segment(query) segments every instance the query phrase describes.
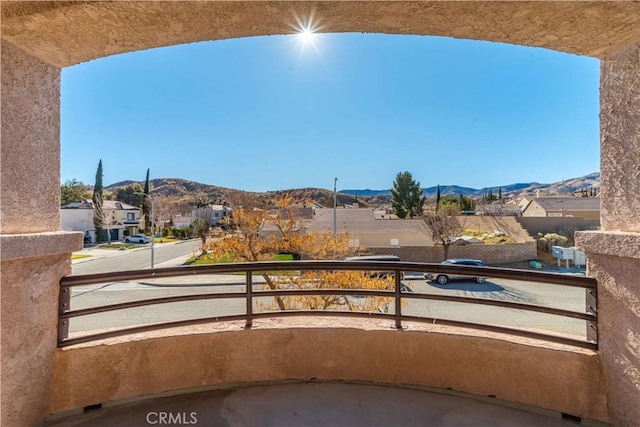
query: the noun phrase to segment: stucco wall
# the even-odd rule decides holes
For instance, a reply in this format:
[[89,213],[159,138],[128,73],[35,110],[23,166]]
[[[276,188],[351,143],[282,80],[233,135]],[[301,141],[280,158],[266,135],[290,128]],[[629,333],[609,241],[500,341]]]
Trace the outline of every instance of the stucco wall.
[[127,1],[105,2],[2,2],[2,37],[23,46],[28,51],[50,64],[62,67],[104,56],[150,48],[206,40],[214,40],[247,36],[294,33],[299,22],[306,23],[312,16],[316,25],[324,32],[350,32],[434,35],[503,42],[548,48],[566,52],[601,57],[638,38],[637,29],[640,22],[640,5],[629,2],[564,2],[553,1],[531,2],[402,1],[246,2],[207,1],[191,2],[143,2]]
[[628,426],[637,426],[640,421],[640,283],[637,276],[640,271],[640,233],[610,232],[577,232],[576,244],[588,253],[588,274],[598,279],[598,327],[600,355],[607,380],[607,392],[611,403],[610,408],[613,425]]
[[1,279],[2,294],[1,305],[1,350],[2,376],[1,399],[2,405],[1,422],[2,426],[31,426],[41,421],[48,411],[48,400],[52,389],[54,356],[57,351],[57,311],[59,291],[58,283],[61,277],[71,272],[71,263],[68,254],[2,261],[0,268],[2,272]]
[[[500,245],[478,244],[455,246],[449,247],[449,258],[467,258],[480,259],[489,264],[498,264],[531,260],[537,258],[537,249],[535,241],[525,243],[513,243]],[[382,255],[391,254],[399,256],[403,261],[439,263],[444,260],[444,254],[442,246],[418,247],[382,248],[370,248],[371,252]]]
[[60,204],[59,184],[60,180],[60,144],[59,135],[60,70],[49,66],[26,54],[2,39],[1,54],[2,142],[0,146],[2,173],[0,188],[2,200],[0,204],[0,223],[3,234],[16,233],[29,233],[60,230],[59,208]]
[[578,230],[597,230],[600,226],[600,218],[570,218],[564,217],[552,218],[546,217],[542,218],[534,217],[517,217],[516,219],[529,234],[534,236],[538,233],[546,234],[547,233],[573,233]]
[[601,209],[603,230],[615,230],[640,232],[640,162],[640,43],[636,43],[615,55],[601,61],[601,116]]
[[397,332],[387,324],[364,323],[345,319],[306,319],[256,322],[253,330],[243,330],[242,325],[226,326],[227,330],[194,332],[185,331],[161,332],[166,338],[138,336],[129,342],[109,342],[63,349],[57,356],[51,407],[54,412],[135,396],[204,386],[288,380],[307,381],[311,379],[420,385],[457,390],[484,396],[495,395],[498,399],[528,404],[592,419],[607,420],[606,401],[598,359],[594,352],[497,336],[479,336],[436,326],[429,330],[420,325],[409,325],[407,330]]
[[640,284],[636,276],[640,270],[640,259],[626,260],[616,256],[600,255],[589,253],[589,274],[597,278],[599,283],[598,296],[598,327],[602,360],[608,383],[608,392],[615,405],[611,405],[612,417],[616,425],[638,426],[640,422]]
[[[31,2],[2,2],[2,174],[0,207],[2,234],[53,231],[59,229],[59,70],[55,68],[113,54],[187,42],[252,35],[290,33],[296,16],[306,17],[312,11],[325,31],[382,32],[400,34],[428,34],[519,43],[604,58],[601,69],[602,185],[603,230],[640,231],[640,176],[640,146],[638,130],[638,91],[640,2],[427,2]],[[68,257],[49,257],[39,243],[50,243],[48,236],[25,239],[31,243],[23,252],[41,254],[40,262],[29,259],[8,261],[2,246],[3,374],[2,424],[31,424],[44,410],[43,400],[49,398],[48,338],[20,344],[15,338],[5,338],[5,323],[16,325],[15,334],[39,338],[38,332],[47,330],[28,322],[20,325],[19,303],[38,290],[49,296],[68,264]],[[185,345],[190,355],[179,354],[178,347],[157,340],[150,347],[139,341],[132,356],[98,347],[95,354],[78,355],[78,361],[65,351],[68,365],[89,373],[101,367],[118,376],[105,383],[105,392],[119,391],[131,384],[132,378],[154,382],[155,378],[140,378],[151,371],[161,374],[155,385],[163,387],[167,375],[198,354],[209,359],[223,357],[228,347],[239,358],[228,363],[235,371],[250,367],[254,357],[238,350],[233,342],[227,347]],[[622,309],[620,322],[611,321],[610,341],[619,340],[607,353],[603,348],[615,425],[638,425],[628,391],[634,391],[633,383],[617,381],[625,375],[636,375],[638,365],[618,363],[630,354],[637,356],[636,336],[614,326],[630,320]],[[600,304],[600,315],[617,316],[616,303],[635,311],[637,293],[622,292],[637,279],[639,255],[626,259],[627,247],[614,246],[616,262],[595,259],[591,270],[605,281],[613,280],[611,304]],[[542,383],[535,377],[517,387],[540,387],[550,399],[561,400],[594,384],[580,384],[580,378],[592,381],[593,367],[555,372],[556,354],[534,352],[536,360],[554,362],[522,365],[508,372],[515,378],[538,369],[549,373],[550,383]],[[269,360],[282,360],[269,366],[282,366],[291,353],[280,354],[278,347],[297,342],[293,335],[282,332],[273,343],[260,339],[261,344],[273,350]],[[78,385],[78,394],[95,391],[95,382],[55,375],[61,386]],[[367,351],[357,337],[328,335],[319,340],[331,350],[348,344],[345,338],[361,343],[356,348]],[[418,365],[436,378],[460,367],[449,365],[443,363]],[[439,347],[421,347],[421,342],[409,342],[406,348],[415,352],[411,365]],[[469,353],[471,367],[477,343],[468,342],[455,348],[458,353]],[[49,315],[56,305],[41,304],[46,315],[34,313],[34,319],[50,325]],[[6,344],[30,346],[40,358],[15,350]],[[549,389],[553,373],[563,380],[564,390]],[[62,249],[45,246],[51,253],[71,249],[73,245],[61,244]],[[317,364],[320,353],[314,345],[309,360]],[[493,366],[501,364],[503,354],[493,354]],[[224,374],[225,360],[211,366]],[[244,350],[254,348],[244,339],[237,340]],[[399,352],[391,352],[389,362],[398,362]],[[492,389],[498,386],[483,375],[482,380]],[[13,283],[23,286],[4,294]],[[492,350],[488,347],[482,350],[488,359]],[[637,235],[629,240],[639,248]],[[637,274],[620,276],[625,269]],[[634,43],[614,56],[621,47]],[[46,265],[52,267],[45,271],[38,267]],[[157,368],[169,366],[168,373]],[[426,341],[433,346],[443,343]],[[372,360],[362,364],[371,367]]]

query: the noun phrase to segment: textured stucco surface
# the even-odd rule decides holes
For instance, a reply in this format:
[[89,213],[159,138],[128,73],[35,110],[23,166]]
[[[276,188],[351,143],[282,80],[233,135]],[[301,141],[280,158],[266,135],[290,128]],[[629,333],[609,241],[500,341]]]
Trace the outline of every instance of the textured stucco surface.
[[590,254],[595,254],[610,255],[625,258],[640,259],[640,233],[626,232],[581,231],[578,231],[575,236],[576,245]]
[[222,2],[210,1],[150,2],[119,1],[115,2],[57,2],[2,2],[2,37],[22,46],[34,55],[55,66],[62,67],[108,55],[156,47],[199,41],[248,36],[294,33],[298,21],[305,22],[312,16],[320,31],[435,35],[495,41],[549,48],[566,52],[601,57],[632,41],[639,41],[640,4],[635,2],[544,2],[514,1],[510,2],[396,1],[365,2],[351,1],[305,2]]
[[59,137],[60,109],[60,70],[43,63],[3,40],[1,50],[1,124],[0,149],[2,172],[0,183],[0,230],[4,234],[46,232],[60,230],[59,212],[60,200],[59,184],[60,180],[60,141]]
[[512,338],[467,335],[435,326],[429,331],[419,329],[400,331],[372,322],[358,323],[343,319],[307,319],[279,319],[257,322],[253,330],[244,330],[240,324],[226,329],[196,331],[192,329],[161,331],[163,336],[141,335],[129,341],[108,340],[102,343],[65,348],[57,354],[51,409],[56,412],[98,403],[173,390],[190,389],[204,386],[292,380],[307,381],[311,379],[357,381],[403,385],[408,384],[451,389],[550,409],[593,419],[607,420],[606,399],[597,355],[590,351],[523,341]]
[[[611,255],[604,255],[588,252],[588,273],[598,280],[598,315],[599,351],[607,384],[607,393],[610,404],[610,413],[612,426],[638,426],[640,422],[640,283],[638,276],[640,269],[640,256],[634,259]],[[636,241],[640,241],[640,236]]]
[[[603,230],[640,231],[640,43],[636,43],[613,56],[607,58],[601,62],[601,181],[601,210]],[[637,31],[640,33],[640,25]]]
[[4,261],[0,264],[2,293],[1,306],[1,362],[2,372],[1,403],[1,426],[31,426],[41,421],[48,411],[48,402],[52,385],[55,355],[57,351],[57,324],[59,289],[58,284],[61,277],[71,272],[71,258],[67,255]]
[[23,258],[29,258],[53,255],[56,254],[64,254],[68,257],[70,253],[82,249],[83,245],[83,233],[73,232],[50,232],[48,233],[18,234],[6,234],[0,235],[0,252],[2,261]]
[[[59,67],[118,53],[189,42],[255,35],[292,33],[297,17],[304,22],[312,11],[321,32],[347,31],[437,35],[515,43],[604,58],[602,65],[602,222],[604,231],[640,231],[640,160],[638,89],[640,2],[424,2],[2,2],[2,129],[1,142],[2,167],[0,215],[3,235],[59,231]],[[508,352],[515,343],[480,345],[477,340],[418,337],[405,342],[395,336],[388,345],[386,333],[372,334],[355,328],[352,333],[328,329],[297,335],[296,330],[257,334],[253,331],[213,335],[209,341],[174,336],[167,341],[157,339],[66,350],[58,354],[53,407],[59,409],[103,398],[115,398],[145,391],[156,393],[166,387],[195,387],[202,381],[212,383],[271,375],[279,378],[304,376],[313,371],[323,378],[368,378],[388,380],[391,374],[379,375],[381,365],[394,374],[392,383],[421,381],[516,400],[531,401],[540,398],[538,406],[588,408],[600,414],[604,405],[596,356],[579,355],[576,362],[565,362],[568,353],[552,351]],[[10,240],[2,239],[10,244],[9,259],[2,258],[2,425],[30,425],[44,415],[50,396],[52,352],[50,346],[55,333],[56,298],[48,303],[61,276],[69,271],[69,256],[28,258],[61,251],[54,247],[36,248],[38,241],[23,236]],[[604,233],[605,242],[586,245],[592,274],[599,278],[603,294],[599,305],[601,352],[614,425],[637,425],[638,367],[637,280],[640,270],[636,250],[620,245],[620,236]],[[481,372],[474,355],[493,369],[505,360],[508,368],[494,379]],[[104,390],[96,390],[94,370],[105,369]],[[461,367],[468,377],[463,385],[450,376]],[[307,335],[328,349],[325,355],[305,340]],[[201,361],[198,371],[188,372],[183,362]],[[69,374],[74,368],[87,373],[85,379]],[[368,356],[371,344],[382,357]],[[15,309],[25,303],[29,311],[24,315]],[[351,339],[359,353],[349,353]],[[63,247],[76,245],[61,237]],[[418,368],[418,381],[409,367]],[[597,402],[584,402],[591,395]]]

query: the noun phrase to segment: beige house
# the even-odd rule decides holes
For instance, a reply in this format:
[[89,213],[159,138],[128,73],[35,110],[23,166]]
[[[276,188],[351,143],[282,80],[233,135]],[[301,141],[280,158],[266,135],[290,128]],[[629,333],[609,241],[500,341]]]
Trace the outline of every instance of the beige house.
[[[138,233],[140,224],[142,220],[142,209],[122,202],[109,200],[104,200],[103,203],[102,213],[105,233],[110,233],[104,238],[109,241],[122,241],[126,235],[132,235]],[[97,242],[95,230],[94,219],[96,214],[93,208],[93,204],[92,200],[86,199],[79,202],[73,202],[61,207],[60,211],[61,227],[63,231],[82,231],[85,235],[85,243],[93,243]]]
[[570,197],[543,197],[531,199],[526,205],[522,211],[522,216],[527,217],[568,217],[591,218],[600,218],[600,197]]

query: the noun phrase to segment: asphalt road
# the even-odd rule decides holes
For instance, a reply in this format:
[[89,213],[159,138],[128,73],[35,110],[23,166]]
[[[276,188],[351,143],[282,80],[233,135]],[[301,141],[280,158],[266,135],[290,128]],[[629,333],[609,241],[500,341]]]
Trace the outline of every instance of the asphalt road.
[[[210,275],[179,278],[150,279],[137,282],[122,282],[78,287],[73,289],[71,305],[72,310],[88,307],[144,299],[178,295],[244,291],[244,275]],[[585,302],[585,289],[503,279],[488,279],[486,283],[480,284],[470,281],[452,281],[445,285],[418,280],[407,280],[403,282],[408,286],[409,294],[441,294],[527,303],[584,312]],[[583,339],[586,335],[586,321],[540,313],[474,304],[421,300],[406,298],[402,309],[404,314],[434,318],[467,321],[519,328],[548,331],[575,336]],[[161,305],[155,305],[99,314],[73,319],[70,324],[70,333],[159,322],[238,314],[245,314],[245,301],[243,297],[231,299],[190,301]],[[256,277],[253,283],[260,283]]]
[[[102,273],[116,271],[141,269],[150,268],[151,248],[151,244],[141,245],[141,249],[129,249],[121,251],[116,249],[92,249],[81,251],[90,256],[73,263],[72,268],[72,275],[83,274]],[[165,243],[155,244],[154,253],[154,263],[157,268],[160,264],[196,253],[200,246],[200,239],[196,239],[175,243]]]

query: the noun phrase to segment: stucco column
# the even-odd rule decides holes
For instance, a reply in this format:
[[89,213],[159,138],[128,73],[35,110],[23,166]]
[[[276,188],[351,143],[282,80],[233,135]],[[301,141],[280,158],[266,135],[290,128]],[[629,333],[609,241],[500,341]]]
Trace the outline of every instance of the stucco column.
[[36,425],[48,414],[54,361],[57,339],[57,320],[59,279],[71,271],[69,253],[82,247],[82,234],[60,232],[59,201],[59,154],[60,70],[46,64],[3,41],[1,55],[1,173],[0,194],[1,312],[1,412],[0,425],[13,426]]
[[598,280],[598,316],[599,352],[607,383],[610,415],[612,424],[618,426],[638,426],[640,418],[640,139],[640,44],[636,43],[603,60],[601,66],[601,211],[602,231],[576,233],[576,243],[588,256],[588,273]]

